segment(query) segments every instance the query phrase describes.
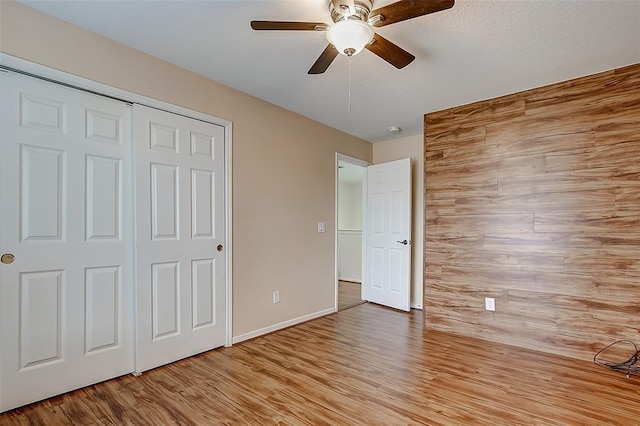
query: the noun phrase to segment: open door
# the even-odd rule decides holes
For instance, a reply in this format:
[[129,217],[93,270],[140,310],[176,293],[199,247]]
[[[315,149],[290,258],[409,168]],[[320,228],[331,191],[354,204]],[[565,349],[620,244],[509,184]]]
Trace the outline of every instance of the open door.
[[400,160],[369,166],[367,170],[367,206],[366,211],[364,268],[362,292],[363,300],[406,311],[410,311],[411,233],[411,160],[408,158]]

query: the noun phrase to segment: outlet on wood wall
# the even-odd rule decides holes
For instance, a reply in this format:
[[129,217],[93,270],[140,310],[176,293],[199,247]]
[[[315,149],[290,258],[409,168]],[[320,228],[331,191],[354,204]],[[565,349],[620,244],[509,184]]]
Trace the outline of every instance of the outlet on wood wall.
[[[498,98],[425,115],[425,327],[438,329],[582,359],[591,359],[596,351],[616,339],[631,339],[640,344],[640,64]],[[495,298],[496,312],[485,311],[485,297]]]

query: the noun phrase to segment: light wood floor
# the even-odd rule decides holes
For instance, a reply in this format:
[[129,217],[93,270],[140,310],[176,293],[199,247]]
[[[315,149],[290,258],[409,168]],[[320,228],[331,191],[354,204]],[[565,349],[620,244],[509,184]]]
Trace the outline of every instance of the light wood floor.
[[350,308],[366,302],[361,299],[361,284],[347,281],[340,280],[338,284],[338,311]]
[[368,303],[316,320],[227,348],[213,351],[148,372],[137,378],[129,375],[0,415],[1,425],[28,424],[149,424],[332,425],[394,425],[417,424],[440,425],[638,425],[640,421],[640,378],[613,373],[590,363],[438,332],[423,332],[420,312],[402,313]]

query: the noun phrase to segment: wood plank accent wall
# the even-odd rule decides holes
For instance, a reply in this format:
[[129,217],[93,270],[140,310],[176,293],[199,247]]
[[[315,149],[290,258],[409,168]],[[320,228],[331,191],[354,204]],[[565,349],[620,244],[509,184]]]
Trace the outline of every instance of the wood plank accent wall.
[[[640,339],[640,64],[523,92],[425,115],[425,327],[583,359],[591,359],[597,350],[616,339]],[[495,297],[496,312],[484,310],[484,297]]]

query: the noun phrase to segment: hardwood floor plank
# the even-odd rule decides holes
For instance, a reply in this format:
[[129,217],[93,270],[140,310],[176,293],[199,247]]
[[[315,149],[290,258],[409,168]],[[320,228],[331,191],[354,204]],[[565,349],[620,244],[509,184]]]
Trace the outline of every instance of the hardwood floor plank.
[[362,288],[360,283],[339,280],[338,285],[338,311],[344,310],[366,302],[361,299]]
[[146,372],[140,377],[124,376],[0,415],[0,425],[150,425],[453,425],[557,425],[636,424],[640,414],[640,376],[629,378],[583,361],[423,328],[422,315],[419,311],[405,313],[371,304],[364,304],[356,307],[226,348],[222,348]]

